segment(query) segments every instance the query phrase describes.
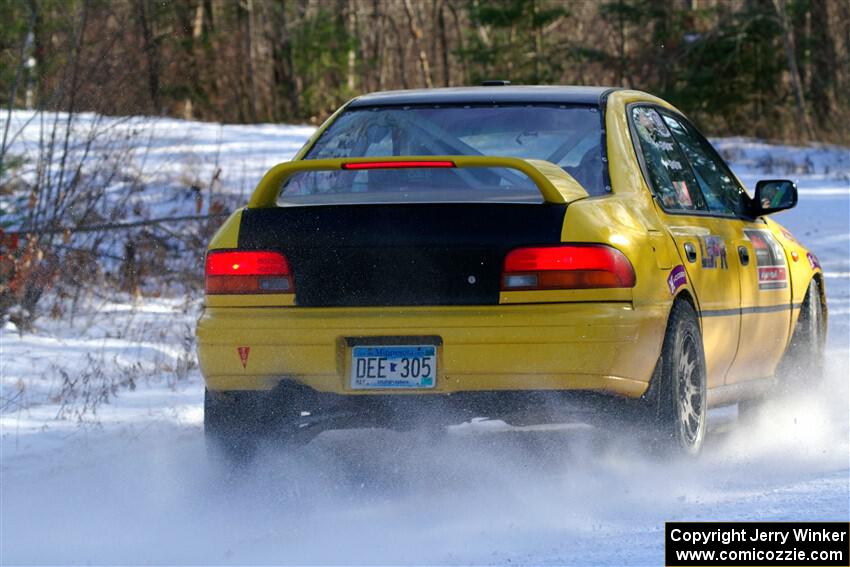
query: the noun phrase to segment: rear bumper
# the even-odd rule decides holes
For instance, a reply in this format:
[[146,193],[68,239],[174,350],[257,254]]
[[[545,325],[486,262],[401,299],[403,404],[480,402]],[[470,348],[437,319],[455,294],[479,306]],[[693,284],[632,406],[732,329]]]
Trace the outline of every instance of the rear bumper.
[[[211,391],[272,390],[284,379],[302,384],[317,392],[350,396],[446,394],[461,392],[490,391],[585,390],[637,397],[645,391],[659,355],[666,322],[666,310],[663,306],[635,308],[627,302],[457,307],[349,308],[284,308],[207,307],[198,323],[198,354],[202,373]],[[350,354],[345,339],[351,337],[423,336],[432,334],[443,339],[438,354],[438,376],[435,389],[411,391],[351,390],[347,370]],[[250,349],[243,365],[239,347]]]

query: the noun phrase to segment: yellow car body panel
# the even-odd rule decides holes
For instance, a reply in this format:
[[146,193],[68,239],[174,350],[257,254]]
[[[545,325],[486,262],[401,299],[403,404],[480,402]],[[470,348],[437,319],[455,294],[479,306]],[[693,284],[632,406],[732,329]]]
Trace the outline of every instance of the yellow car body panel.
[[[243,210],[238,209],[228,217],[222,225],[213,236],[207,249],[234,249],[238,247],[238,239]],[[208,296],[207,300],[211,299]]]
[[[510,390],[591,389],[635,397],[644,392],[655,361],[646,351],[642,341],[662,336],[667,313],[661,308],[637,312],[625,302],[467,307],[365,308],[291,308],[285,309],[207,308],[198,325],[199,359],[209,387],[218,390],[272,389],[282,377],[293,378],[320,392],[368,396],[376,391],[352,390],[348,385],[348,349],[344,337],[441,336],[444,345],[439,349],[437,385],[429,390],[416,390],[417,395],[487,390]],[[241,346],[250,346],[248,362],[243,366],[237,349]]]
[[[772,219],[747,220],[710,216],[669,215],[650,197],[651,193],[636,157],[627,120],[627,106],[634,103],[649,103],[677,112],[676,108],[661,99],[636,91],[616,91],[608,99],[607,116],[609,167],[614,193],[634,193],[652,201],[639,210],[655,209],[656,215],[646,215],[654,219],[659,219],[672,240],[665,239],[668,249],[672,243],[674,262],[683,264],[688,272],[688,284],[684,288],[704,315],[701,319],[709,388],[772,376],[788,345],[810,281],[815,277],[819,278],[823,290],[822,271],[817,261],[811,263],[806,259],[812,255],[791,234]],[[682,246],[687,242],[698,248],[700,236],[717,235],[734,244],[749,247],[750,256],[755,256],[744,230],[768,230],[781,244],[787,256],[788,290],[760,290],[755,271],[742,269],[732,257],[727,259],[728,269],[711,271],[694,268],[683,258]],[[740,311],[740,321],[732,315],[704,316],[713,312],[735,312]],[[776,306],[776,311],[764,310]],[[657,230],[654,225],[646,230]],[[785,308],[790,301],[792,309]]]
[[[562,242],[607,244],[621,251],[631,262],[637,277],[633,289],[566,290],[501,292],[498,305],[419,307],[299,307],[293,294],[209,296],[197,330],[200,367],[210,390],[271,390],[283,379],[294,380],[320,392],[357,396],[389,393],[385,390],[354,390],[349,386],[350,337],[438,336],[443,340],[438,349],[438,376],[434,388],[389,392],[400,395],[431,395],[470,391],[539,390],[591,390],[635,398],[646,392],[660,355],[670,310],[677,297],[686,296],[700,314],[710,389],[757,376],[747,375],[755,364],[772,373],[787,346],[809,282],[822,272],[809,252],[775,221],[748,221],[666,214],[657,204],[643,176],[630,133],[626,108],[637,101],[676,110],[665,101],[638,91],[621,90],[608,95],[605,119],[607,162],[611,193],[591,198],[575,180],[556,165],[541,161],[499,157],[429,156],[418,159],[453,160],[458,167],[512,167],[533,178],[547,202],[567,203],[561,235]],[[746,277],[730,254],[728,270],[706,273],[684,259],[683,245],[697,245],[705,235],[717,235],[746,247],[745,230],[768,230],[788,254],[788,290],[795,309],[744,313],[749,308],[780,304],[782,292],[773,295],[740,288]],[[248,207],[273,208],[282,182],[295,172],[339,169],[342,163],[376,159],[301,160],[333,118],[315,134],[294,161],[276,166],[262,179]],[[234,212],[211,241],[209,250],[237,248],[242,211]],[[686,280],[671,291],[669,281],[672,271],[684,267]],[[739,350],[740,336],[752,339],[753,348]],[[777,328],[784,329],[777,343]]]

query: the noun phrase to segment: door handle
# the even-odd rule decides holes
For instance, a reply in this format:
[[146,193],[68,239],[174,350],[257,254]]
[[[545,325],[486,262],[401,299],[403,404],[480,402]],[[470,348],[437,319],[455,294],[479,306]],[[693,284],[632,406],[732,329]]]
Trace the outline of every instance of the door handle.
[[697,253],[695,248],[693,244],[689,242],[684,243],[684,249],[687,260],[691,263],[696,262],[697,257]]
[[738,246],[738,252],[741,264],[744,266],[748,266],[750,259],[748,249],[744,246]]

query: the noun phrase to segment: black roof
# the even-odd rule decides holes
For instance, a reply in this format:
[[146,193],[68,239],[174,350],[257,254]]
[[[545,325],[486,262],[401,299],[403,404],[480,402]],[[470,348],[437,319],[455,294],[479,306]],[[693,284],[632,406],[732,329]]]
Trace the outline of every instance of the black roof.
[[599,104],[605,94],[618,89],[609,87],[569,86],[478,86],[472,87],[441,88],[376,92],[358,97],[350,103],[349,108],[380,106],[435,104],[485,104],[518,103],[579,104]]

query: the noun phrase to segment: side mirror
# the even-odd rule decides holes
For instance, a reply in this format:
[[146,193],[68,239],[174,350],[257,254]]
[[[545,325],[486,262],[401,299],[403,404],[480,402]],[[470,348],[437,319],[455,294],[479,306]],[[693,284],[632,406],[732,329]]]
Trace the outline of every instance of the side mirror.
[[755,194],[752,204],[753,208],[752,212],[754,217],[766,215],[792,208],[797,204],[798,196],[797,188],[794,182],[787,180],[761,180],[756,183]]

